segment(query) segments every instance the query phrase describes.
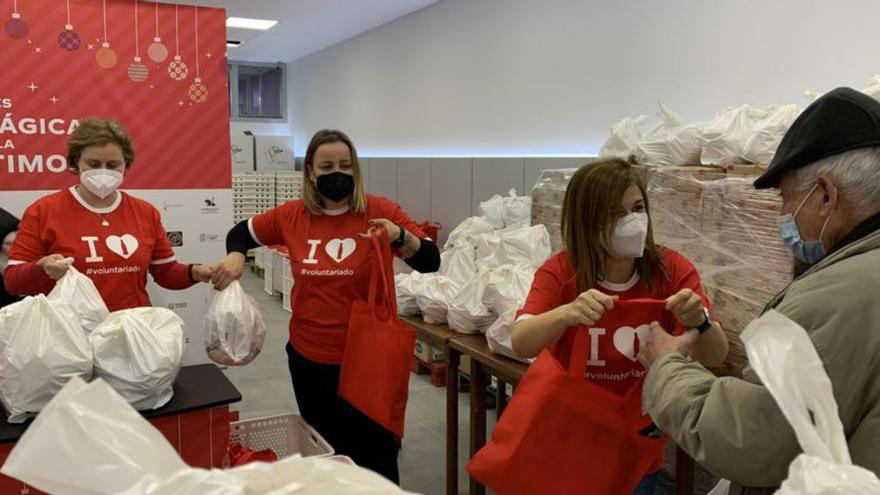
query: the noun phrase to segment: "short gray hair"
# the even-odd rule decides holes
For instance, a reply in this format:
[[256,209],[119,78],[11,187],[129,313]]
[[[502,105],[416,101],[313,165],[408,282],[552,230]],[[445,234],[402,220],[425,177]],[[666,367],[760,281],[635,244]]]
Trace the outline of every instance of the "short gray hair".
[[807,192],[815,183],[818,177],[823,174],[831,177],[835,185],[839,189],[843,200],[851,204],[861,213],[869,214],[880,210],[880,147],[870,147],[857,149],[840,153],[813,163],[799,170],[797,177],[797,187],[799,192]]

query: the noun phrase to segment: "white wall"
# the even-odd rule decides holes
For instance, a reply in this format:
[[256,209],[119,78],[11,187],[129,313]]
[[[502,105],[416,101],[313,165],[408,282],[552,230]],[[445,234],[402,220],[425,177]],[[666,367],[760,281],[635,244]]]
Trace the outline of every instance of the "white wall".
[[658,97],[689,121],[706,120],[722,106],[744,104],[803,103],[803,90],[825,91],[840,84],[862,88],[872,74],[880,72],[876,46],[880,46],[880,0],[748,0],[726,1],[686,0],[447,0],[288,65],[292,124],[300,154],[301,142],[321,127],[337,127],[350,133],[364,156],[596,154],[611,124],[623,116],[655,113]]

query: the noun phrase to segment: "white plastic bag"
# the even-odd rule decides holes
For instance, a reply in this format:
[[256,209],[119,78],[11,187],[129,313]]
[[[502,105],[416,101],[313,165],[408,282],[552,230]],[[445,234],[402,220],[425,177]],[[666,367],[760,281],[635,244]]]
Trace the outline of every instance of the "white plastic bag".
[[698,163],[702,152],[701,141],[702,130],[697,126],[684,126],[679,117],[661,102],[659,102],[661,122],[639,143],[636,152],[636,156],[639,163],[660,166],[685,165]]
[[507,265],[500,268],[494,272],[494,276],[484,291],[483,300],[484,305],[499,316],[486,331],[486,336],[489,348],[493,352],[527,363],[533,361],[514,354],[512,349],[511,336],[517,310],[523,305],[530,289],[535,270],[529,265]]
[[504,198],[500,195],[494,195],[492,198],[479,204],[479,212],[494,229],[501,229],[505,227],[504,216]]
[[785,134],[801,112],[800,106],[793,105],[774,105],[769,107],[767,111],[767,117],[756,124],[756,131],[746,142],[741,156],[747,161],[754,163],[769,164]]
[[496,268],[506,265],[514,265],[526,263],[535,268],[539,267],[551,256],[551,249],[549,233],[543,223],[529,227],[524,227],[503,232],[499,235],[499,241],[491,255],[480,260],[479,267]]
[[439,275],[429,275],[427,280],[418,289],[416,295],[417,304],[425,322],[432,324],[443,324],[447,322],[449,306],[452,299],[459,290],[462,285],[445,276]]
[[93,355],[86,334],[67,312],[58,309],[43,295],[36,295],[0,309],[0,398],[12,424],[24,422],[29,416],[42,410],[71,378],[77,377],[87,380],[91,379],[93,368]]
[[627,159],[636,152],[637,147],[642,138],[640,128],[649,121],[649,117],[643,115],[641,116],[624,118],[611,126],[610,135],[601,148],[599,154],[600,157],[618,157]]
[[395,275],[396,294],[398,309],[398,314],[402,316],[411,316],[419,314],[419,310],[416,298],[417,289],[425,282],[426,275],[419,272],[414,271],[409,273]]
[[852,464],[831,383],[821,360],[805,330],[796,323],[776,311],[769,311],[749,325],[740,337],[745,345],[751,367],[774,398],[793,429],[804,452],[790,465],[788,478],[777,493],[784,495],[866,495],[880,493],[880,480],[872,472]]
[[880,74],[879,74],[872,77],[866,89],[863,90],[864,93],[870,96],[876,100],[880,101]]
[[266,327],[259,309],[251,297],[247,295],[238,281],[234,281],[223,290],[215,292],[203,320],[205,335],[204,343],[208,356],[216,363],[228,366],[242,366],[248,364],[260,353],[266,337]]
[[705,165],[721,165],[744,162],[743,151],[747,140],[753,135],[756,119],[763,117],[763,112],[753,109],[747,105],[735,108],[726,109],[718,113],[712,121],[704,128],[701,163]]
[[47,295],[47,299],[54,305],[61,304],[66,304],[80,325],[86,333],[90,332],[109,316],[109,310],[95,286],[93,281],[78,271],[74,266],[70,265],[66,273],[56,283],[52,291]]
[[180,370],[183,351],[183,321],[172,311],[164,308],[140,307],[111,313],[107,320],[96,328],[89,336],[94,354],[95,364],[95,376],[103,379],[138,410],[154,409],[165,405],[173,396],[172,386]]
[[467,283],[476,273],[477,269],[475,262],[476,257],[474,247],[466,243],[460,243],[452,249],[445,251],[441,254],[441,264],[439,273],[460,285]]
[[531,196],[517,196],[516,189],[510,189],[508,195],[503,201],[504,208],[502,212],[502,218],[504,222],[505,228],[516,228],[529,225],[531,218]]
[[493,270],[483,270],[476,275],[468,282],[462,286],[461,290],[456,293],[450,302],[448,313],[448,323],[452,329],[462,333],[477,333],[491,325],[497,316],[488,309],[483,303],[483,296],[485,288],[493,276]]
[[450,233],[444,246],[444,250],[448,250],[462,243],[475,245],[478,237],[484,234],[492,234],[496,228],[484,218],[479,216],[475,216],[464,220]]
[[0,471],[48,493],[60,495],[306,495],[403,494],[398,488],[380,476],[367,470],[330,459],[293,456],[274,463],[255,463],[225,471],[190,468],[185,464],[165,437],[100,379],[88,384],[74,378],[46,407],[18,442]]

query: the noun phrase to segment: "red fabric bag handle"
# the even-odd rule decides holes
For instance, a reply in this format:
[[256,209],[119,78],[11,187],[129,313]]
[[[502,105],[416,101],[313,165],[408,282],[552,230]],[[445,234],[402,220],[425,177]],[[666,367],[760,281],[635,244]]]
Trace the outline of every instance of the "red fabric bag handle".
[[383,227],[377,227],[370,231],[370,240],[376,255],[376,265],[372,266],[368,296],[368,302],[372,308],[373,314],[377,319],[381,321],[376,313],[378,290],[378,282],[381,277],[382,284],[382,292],[384,296],[384,305],[389,313],[388,318],[385,323],[392,322],[397,313],[397,307],[396,296],[393,291],[389,279],[389,275],[387,267],[390,265],[390,245],[388,245],[388,235],[387,230]]

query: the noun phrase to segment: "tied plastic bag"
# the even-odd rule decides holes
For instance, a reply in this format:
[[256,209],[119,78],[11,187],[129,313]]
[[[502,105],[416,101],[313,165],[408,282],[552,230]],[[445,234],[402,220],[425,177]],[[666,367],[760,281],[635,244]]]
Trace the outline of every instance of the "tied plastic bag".
[[246,294],[238,281],[234,281],[222,291],[216,291],[203,320],[205,331],[205,345],[208,356],[216,363],[228,366],[242,366],[248,364],[260,353],[266,337],[266,327],[261,313],[252,298]]
[[421,286],[429,280],[429,277],[419,272],[414,271],[410,273],[395,275],[396,292],[398,307],[398,314],[401,316],[411,316],[419,314],[418,304],[416,298],[416,294]]
[[866,495],[880,493],[880,481],[873,472],[852,464],[831,383],[821,360],[805,330],[796,323],[776,311],[769,311],[760,318],[752,322],[742,334],[750,364],[763,384],[772,395],[794,430],[803,452],[790,465],[788,478],[776,493],[782,495]]
[[373,472],[331,459],[292,457],[273,463],[258,462],[225,471],[189,468],[165,438],[101,379],[89,384],[74,378],[46,407],[18,442],[0,470],[3,474],[20,480],[45,492],[61,495],[277,495],[287,494],[308,495],[403,494],[399,488]]
[[81,273],[71,264],[65,274],[56,283],[52,291],[48,294],[47,299],[54,305],[63,304],[67,306],[80,326],[88,333],[105,320],[109,315],[109,311],[91,279]]
[[485,329],[498,317],[483,304],[483,296],[486,287],[494,276],[493,270],[483,270],[463,286],[450,302],[448,313],[448,322],[450,327],[461,333],[477,333]]
[[91,379],[93,371],[93,354],[86,335],[66,311],[59,310],[42,295],[36,295],[0,309],[0,399],[9,417],[9,423],[23,423],[29,416],[42,410],[70,379],[77,377],[87,380]]
[[452,299],[459,290],[462,285],[445,276],[433,274],[435,275],[427,275],[428,280],[419,288],[416,294],[417,304],[425,322],[432,324],[444,324],[447,322],[449,306]]
[[528,264],[535,268],[540,267],[552,254],[549,234],[544,224],[538,224],[533,226],[514,229],[500,233],[499,241],[492,254],[479,262],[480,267],[496,268],[506,265]]
[[768,107],[766,119],[757,123],[755,132],[745,143],[742,155],[744,159],[752,163],[769,164],[785,134],[801,112],[800,106],[793,105],[775,105]]
[[494,229],[501,229],[505,227],[504,216],[504,198],[500,195],[494,195],[492,198],[479,204],[479,210],[481,214]]
[[146,410],[158,408],[166,404],[173,396],[172,386],[180,370],[183,351],[183,321],[172,311],[164,308],[140,307],[111,313],[107,320],[96,328],[90,336],[95,362],[95,376],[102,378],[138,410]]
[[508,196],[496,195],[486,201],[480,203],[479,208],[482,215],[491,226],[495,229],[502,229],[506,227],[515,227],[527,225],[530,221],[531,199],[529,196],[517,196],[517,192],[515,188],[508,190]]
[[439,271],[440,274],[452,280],[461,286],[468,281],[476,274],[477,268],[475,262],[476,254],[473,246],[466,243],[462,243],[451,249],[446,251],[441,254],[441,265]]
[[448,250],[463,243],[475,245],[478,237],[484,234],[490,234],[494,232],[495,228],[484,217],[475,216],[464,220],[450,233],[444,246],[444,250]]
[[879,74],[872,77],[866,89],[863,90],[864,93],[876,100],[880,101],[880,74]]
[[701,129],[696,125],[684,126],[679,117],[661,102],[659,102],[661,122],[638,144],[635,154],[639,163],[660,166],[685,165],[698,163],[702,152]]
[[599,154],[600,157],[618,157],[627,159],[636,152],[638,144],[642,139],[640,128],[649,121],[649,116],[641,116],[624,118],[611,126],[610,135],[601,148]]
[[753,134],[757,119],[763,118],[763,112],[753,109],[747,105],[724,110],[718,113],[715,117],[706,127],[703,134],[703,141],[701,159],[701,163],[705,165],[722,165],[734,163],[741,163],[745,160],[742,156],[746,142]]
[[518,266],[504,266],[497,270],[494,278],[487,286],[484,292],[483,303],[499,316],[495,321],[486,331],[486,335],[488,346],[491,351],[529,364],[533,359],[522,358],[513,352],[511,338],[516,312],[524,303],[530,289],[535,271],[530,265],[520,265]]

